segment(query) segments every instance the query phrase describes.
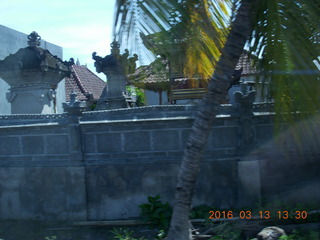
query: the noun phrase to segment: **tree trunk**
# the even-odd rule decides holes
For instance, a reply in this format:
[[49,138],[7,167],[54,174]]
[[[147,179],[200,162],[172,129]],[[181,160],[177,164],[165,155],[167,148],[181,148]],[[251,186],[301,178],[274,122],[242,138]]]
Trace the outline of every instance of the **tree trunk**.
[[202,155],[206,146],[208,137],[213,125],[214,120],[221,102],[224,100],[228,89],[232,81],[232,76],[239,58],[243,51],[246,42],[251,31],[251,25],[250,17],[253,16],[251,7],[255,0],[242,0],[241,5],[239,9],[235,20],[232,24],[226,43],[219,61],[217,64],[215,72],[209,84],[207,93],[204,97],[200,105],[197,116],[193,124],[192,131],[187,142],[182,163],[178,177],[178,181],[176,191],[174,208],[167,240],[187,240],[192,238],[189,219],[189,215],[195,183],[197,179]]

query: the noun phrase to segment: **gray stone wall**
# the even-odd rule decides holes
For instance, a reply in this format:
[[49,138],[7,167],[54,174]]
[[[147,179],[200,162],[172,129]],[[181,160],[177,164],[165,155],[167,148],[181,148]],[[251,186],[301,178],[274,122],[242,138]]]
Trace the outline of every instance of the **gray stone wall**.
[[[28,34],[22,33],[4,26],[0,25],[0,60],[2,60],[9,55],[17,52],[20,48],[24,48],[28,46],[27,41],[28,41],[27,37],[29,33]],[[9,92],[9,85],[4,81],[0,77],[0,114],[11,114],[11,107],[10,103],[6,100],[6,93]],[[62,47],[55,45],[44,40],[41,40],[41,47],[50,51],[53,55],[57,55],[61,59],[63,59],[63,52]],[[58,114],[63,112],[62,106],[62,102],[65,102],[65,97],[62,101],[63,96],[64,86],[59,86],[65,82],[61,82],[58,86],[57,94],[59,97],[57,101],[58,108],[57,106]]]
[[37,119],[28,119],[27,115],[23,118],[18,119],[14,126],[0,126],[0,176],[1,180],[0,187],[1,196],[0,201],[0,211],[2,219],[47,219],[51,220],[62,219],[86,219],[86,211],[85,170],[80,159],[74,162],[70,157],[70,140],[71,136],[69,127],[60,119],[50,119],[56,122],[36,123]]
[[[20,219],[91,220],[121,219],[139,216],[139,204],[147,202],[147,196],[161,195],[163,200],[173,203],[175,184],[180,163],[183,155],[183,151],[196,111],[196,106],[155,106],[149,107],[95,112],[85,112],[80,117],[65,114],[43,115],[14,115],[0,116],[0,218],[5,219],[11,218]],[[296,147],[292,137],[284,132],[284,136],[277,140],[273,140],[273,114],[265,111],[271,106],[265,105],[253,105],[254,114],[246,117],[251,127],[247,127],[235,106],[225,105],[221,109],[211,133],[194,195],[194,206],[204,204],[226,209],[247,206],[254,206],[263,199],[288,201],[301,203],[303,194],[305,201],[319,201],[320,197],[317,190],[319,186],[318,173],[320,169],[319,163],[313,159],[319,154],[320,140],[314,133],[312,139],[308,138],[313,131],[318,132],[318,119],[288,131],[295,131],[305,138],[301,152],[293,152]],[[303,131],[308,126],[313,126],[313,130],[309,132]],[[251,141],[243,140],[247,135],[251,136]]]
[[[110,219],[132,217],[140,215],[138,205],[146,202],[147,196],[161,195],[164,200],[173,203],[175,183],[184,148],[192,123],[193,119],[180,116],[174,118],[138,119],[134,121],[112,120],[108,122],[85,122],[81,123],[83,137],[88,186],[89,191],[88,198],[88,219]],[[221,117],[217,122],[210,139],[203,165],[194,201],[195,205],[205,204],[231,208],[236,205],[237,198],[236,191],[236,166],[237,140],[237,130],[236,121],[228,121]],[[220,201],[226,197],[227,201]]]

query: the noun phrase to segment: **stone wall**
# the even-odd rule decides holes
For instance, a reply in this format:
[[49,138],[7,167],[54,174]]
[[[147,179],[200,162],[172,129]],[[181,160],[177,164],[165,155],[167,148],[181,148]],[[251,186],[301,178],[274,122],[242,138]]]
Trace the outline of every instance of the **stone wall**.
[[[56,115],[0,115],[0,218],[5,219],[12,218],[23,219],[95,220],[118,219],[139,216],[138,204],[147,202],[147,196],[160,194],[163,200],[173,203],[175,183],[184,148],[196,111],[196,106],[160,106],[93,112],[85,112],[80,116],[64,114]],[[228,105],[222,106],[212,131],[202,165],[194,197],[194,206],[204,204],[227,209],[245,206],[252,206],[263,199],[291,201],[301,201],[301,193],[319,202],[320,198],[317,194],[319,165],[313,158],[319,151],[319,139],[314,135],[314,139],[307,138],[302,147],[305,151],[306,156],[301,156],[301,152],[294,152],[295,147],[287,135],[273,143],[273,114],[265,111],[271,106],[261,104],[253,106],[254,115],[239,116],[239,108]],[[296,131],[310,136],[306,131],[301,131],[305,126]],[[282,171],[289,166],[292,172]],[[314,128],[318,128],[317,121],[313,121]],[[299,191],[296,195],[294,190],[300,186]],[[285,193],[290,194],[290,198]]]
[[[89,118],[98,118],[91,116],[85,116],[88,120],[81,123],[87,173],[88,189],[88,219],[107,219],[133,217],[139,214],[138,204],[146,202],[147,196],[161,195],[163,199],[172,203],[176,179],[184,148],[193,120],[185,111],[185,107],[180,106],[171,108],[171,114],[176,115],[163,117],[161,113],[168,113],[170,109],[163,107],[145,108],[146,116],[141,115],[131,116],[136,120],[118,119],[90,121]],[[236,166],[237,140],[237,129],[235,119],[227,119],[223,117],[219,117],[214,130],[219,136],[211,136],[202,168],[202,172],[199,182],[199,187],[195,196],[195,205],[216,204],[220,206],[231,207],[236,205],[237,198],[236,193]],[[130,116],[130,111],[113,111],[114,115],[125,112]],[[229,199],[225,202],[220,202],[223,196]],[[106,118],[110,112],[101,113]]]

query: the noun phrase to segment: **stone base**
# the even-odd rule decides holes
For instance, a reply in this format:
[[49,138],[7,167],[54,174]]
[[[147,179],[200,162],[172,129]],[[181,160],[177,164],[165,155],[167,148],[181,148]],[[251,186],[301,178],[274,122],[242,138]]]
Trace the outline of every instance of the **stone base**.
[[261,203],[261,197],[260,168],[259,161],[257,160],[254,160],[250,161],[239,161],[238,164],[238,204],[240,208],[242,207],[253,206],[258,204],[259,206]]
[[123,97],[113,98],[107,98],[105,101],[98,103],[97,110],[107,110],[114,109],[127,108],[129,107],[127,102],[124,96]]

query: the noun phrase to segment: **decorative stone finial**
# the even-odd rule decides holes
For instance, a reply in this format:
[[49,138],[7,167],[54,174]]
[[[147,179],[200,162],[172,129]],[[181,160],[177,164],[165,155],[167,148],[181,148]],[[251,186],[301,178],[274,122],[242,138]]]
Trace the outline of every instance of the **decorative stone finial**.
[[129,50],[127,48],[124,54],[120,55],[120,44],[115,40],[110,44],[111,48],[111,54],[104,57],[97,56],[96,52],[92,53],[92,57],[95,61],[94,64],[98,73],[102,72],[107,75],[108,83],[108,88],[104,90],[99,100],[97,105],[97,109],[113,109],[124,108],[128,107],[128,103],[126,97],[124,93],[126,89],[127,73],[133,73],[136,67],[135,62],[138,58],[136,54],[132,57],[128,59],[129,54]]
[[37,32],[33,31],[29,36],[28,34],[28,45],[31,47],[39,47],[41,43],[40,42],[41,38],[39,34]]
[[68,114],[69,115],[74,116],[78,116],[82,115],[82,111],[84,111],[86,107],[86,102],[80,101],[77,98],[77,94],[74,89],[73,90],[70,94],[70,102],[68,103],[63,103],[63,107],[64,109]]
[[241,89],[241,91],[236,91],[234,94],[236,104],[239,108],[240,112],[240,115],[244,116],[253,115],[252,109],[254,100],[255,100],[255,93],[257,93],[253,90],[249,91],[247,89],[247,83],[241,83],[240,87]]
[[111,48],[111,55],[119,55],[120,53],[120,44],[116,41],[115,40],[110,44]]
[[73,89],[73,90],[70,94],[70,101],[69,105],[72,106],[76,101],[77,103],[77,95],[78,95],[75,91],[75,89]]

